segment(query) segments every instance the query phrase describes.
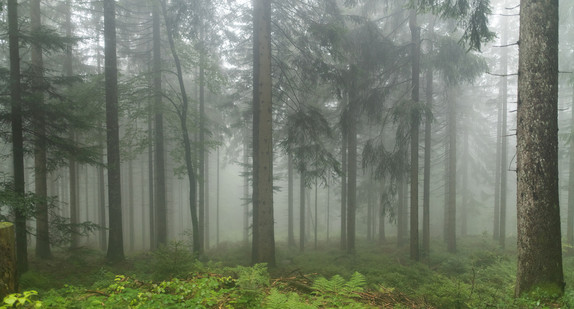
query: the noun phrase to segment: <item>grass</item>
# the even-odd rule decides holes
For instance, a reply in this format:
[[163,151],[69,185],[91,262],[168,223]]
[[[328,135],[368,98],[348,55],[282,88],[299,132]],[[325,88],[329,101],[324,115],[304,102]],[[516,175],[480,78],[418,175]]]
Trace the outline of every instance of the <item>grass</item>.
[[[456,255],[447,253],[441,243],[434,244],[430,257],[419,263],[409,260],[407,248],[397,248],[396,244],[390,243],[380,246],[363,242],[358,243],[357,254],[349,255],[324,243],[319,250],[309,250],[302,253],[279,244],[277,250],[277,267],[269,270],[263,265],[249,266],[249,249],[243,246],[228,244],[207,252],[205,262],[193,261],[186,246],[176,243],[152,253],[144,253],[128,257],[125,262],[113,265],[106,264],[102,253],[88,249],[57,252],[53,259],[48,261],[30,260],[31,270],[21,277],[21,290],[37,291],[38,295],[19,295],[41,302],[44,307],[71,308],[107,307],[112,308],[255,308],[435,308],[574,308],[574,291],[570,288],[574,283],[574,256],[564,256],[564,265],[567,288],[564,296],[559,299],[543,293],[532,293],[528,298],[514,299],[513,292],[516,268],[515,252],[500,249],[487,237],[469,237],[459,242],[459,251]],[[24,306],[32,307],[36,303],[23,301]]]

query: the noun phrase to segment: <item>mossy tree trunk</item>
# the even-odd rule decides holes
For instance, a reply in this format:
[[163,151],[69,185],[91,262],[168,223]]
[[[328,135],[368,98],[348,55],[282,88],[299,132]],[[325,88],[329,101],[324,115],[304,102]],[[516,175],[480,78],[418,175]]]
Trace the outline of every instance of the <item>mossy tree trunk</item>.
[[7,295],[15,292],[18,290],[18,286],[16,260],[15,235],[14,226],[12,223],[4,222],[0,222],[0,300],[4,298]]

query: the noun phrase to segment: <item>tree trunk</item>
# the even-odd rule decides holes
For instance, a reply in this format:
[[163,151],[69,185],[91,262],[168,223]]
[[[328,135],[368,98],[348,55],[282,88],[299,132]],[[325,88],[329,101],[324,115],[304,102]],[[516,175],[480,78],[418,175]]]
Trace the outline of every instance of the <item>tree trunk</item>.
[[562,295],[564,290],[562,259],[558,175],[558,129],[557,114],[558,92],[558,23],[559,17],[558,0],[520,0],[520,18],[517,132],[517,190],[518,262],[515,295],[520,296],[540,287],[548,295]]
[[[351,94],[349,102],[348,141],[348,158],[347,169],[348,173],[347,186],[347,245],[346,249],[347,253],[355,253],[355,240],[356,206],[357,172],[357,124],[358,120],[357,103],[357,99],[355,94]],[[354,93],[356,90],[352,88],[351,93]]]
[[[18,7],[17,0],[8,0],[7,4],[8,18],[9,51],[10,63],[10,92],[11,114],[12,150],[14,178],[14,191],[19,198],[24,198],[25,194],[24,161],[23,131],[22,116],[22,103],[19,44]],[[27,245],[26,218],[24,210],[14,205],[15,220],[17,261],[17,267],[20,275],[28,270]]]
[[[433,69],[428,67],[426,74],[426,90],[425,94],[426,100],[426,106],[427,110],[425,114],[425,141],[424,164],[423,202],[423,215],[422,248],[422,255],[428,258],[430,255],[430,180],[431,156],[432,148],[431,150],[432,137],[431,133],[432,125],[433,88]],[[429,53],[432,54],[433,50],[433,45],[432,41],[434,38],[434,22],[432,22],[430,26],[429,43]]]
[[253,47],[254,57],[253,70],[254,74],[253,79],[253,248],[252,263],[266,263],[270,266],[275,266],[274,220],[273,215],[273,167],[272,158],[273,154],[272,131],[272,90],[271,67],[271,0],[255,0],[253,7]]
[[[45,141],[46,123],[44,108],[44,66],[43,61],[42,48],[39,43],[32,43],[31,48],[32,86],[34,98],[33,106],[34,114],[34,127],[36,138],[34,143],[35,185],[35,191],[38,198],[40,199],[36,206],[36,257],[43,259],[51,258],[50,238],[49,233],[49,220],[47,198],[47,160],[46,145]],[[31,0],[30,5],[30,20],[32,32],[39,32],[42,26],[40,0]]]
[[318,246],[318,191],[317,178],[315,178],[315,182],[314,203],[314,249],[317,250]]
[[191,141],[189,134],[187,123],[189,104],[184,82],[180,60],[176,50],[175,44],[171,30],[170,20],[168,17],[166,5],[166,1],[165,0],[161,2],[163,16],[166,23],[167,35],[170,48],[176,69],[179,86],[181,94],[182,104],[180,112],[178,113],[184,147],[184,157],[189,184],[190,196],[189,200],[192,226],[193,256],[198,259],[203,253],[201,246],[197,212],[197,183],[191,150]]
[[[501,81],[500,90],[502,110],[501,139],[500,178],[500,202],[499,244],[501,248],[505,247],[506,234],[507,196],[507,146],[508,142],[507,133],[507,118],[508,84],[506,75],[508,71],[507,69],[508,57],[506,48],[503,48],[504,52],[501,56]],[[507,45],[507,35],[506,26],[504,28],[501,45]]]
[[293,178],[294,174],[293,161],[292,155],[290,152],[288,155],[288,247],[295,247],[294,226],[294,217],[293,185],[294,183]]
[[407,224],[407,219],[405,197],[405,193],[406,189],[404,177],[406,176],[401,176],[398,180],[398,188],[397,217],[397,246],[400,247],[404,246],[406,242]]
[[109,221],[109,242],[107,254],[107,259],[112,262],[116,262],[124,260],[122,217],[121,198],[120,159],[119,134],[118,111],[117,59],[116,50],[116,34],[115,11],[115,0],[104,0],[104,25],[105,47],[105,80],[107,149],[108,185]]
[[346,251],[347,245],[347,171],[348,173],[347,164],[347,152],[348,146],[347,139],[347,135],[344,131],[342,134],[342,142],[341,146],[342,160],[341,186],[341,231],[340,244],[341,250]]
[[462,172],[462,200],[460,212],[460,217],[461,225],[460,223],[461,231],[461,236],[467,236],[468,230],[468,209],[470,208],[469,203],[470,199],[469,196],[470,192],[469,187],[469,165],[470,161],[469,146],[469,130],[465,127],[463,134],[463,156],[465,164],[463,165]]
[[501,101],[499,101],[497,105],[498,111],[497,121],[496,154],[495,176],[494,205],[493,228],[493,239],[496,241],[500,239],[500,200],[501,178],[501,148],[502,142],[502,110]]
[[220,149],[218,146],[217,151],[217,168],[216,166],[217,171],[216,178],[217,178],[216,187],[216,245],[219,246],[220,240]]
[[163,123],[162,81],[161,36],[161,31],[160,12],[159,1],[153,1],[153,10],[152,14],[153,22],[153,78],[154,100],[154,153],[154,191],[154,196],[152,212],[155,217],[155,221],[153,221],[153,228],[155,231],[152,249],[167,243],[167,212],[166,191],[165,168],[164,134]]
[[247,139],[248,138],[247,121],[245,124],[244,140],[243,151],[243,204],[244,208],[243,215],[243,243],[247,246],[249,242],[248,238],[249,230],[249,206],[250,202],[249,193],[249,153],[248,149],[249,147]]
[[306,220],[305,209],[306,211],[305,202],[306,191],[305,176],[305,172],[301,170],[300,177],[300,216],[299,214],[300,221],[299,238],[300,236],[299,242],[300,252],[303,252],[305,247],[305,233],[306,229],[305,226]]
[[456,118],[456,100],[453,91],[449,91],[447,95],[448,109],[448,130],[449,138],[448,143],[449,147],[448,158],[448,171],[449,175],[448,180],[448,187],[447,230],[446,238],[447,246],[447,251],[452,253],[456,252],[456,137],[457,133]]
[[[420,115],[417,107],[411,114],[411,140],[410,189],[411,198],[410,201],[410,259],[417,261],[420,259],[419,249],[418,212],[418,191],[419,147],[419,137]],[[411,98],[414,104],[418,104],[419,98],[420,54],[420,29],[417,24],[416,15],[416,11],[412,10],[410,12],[409,25],[411,33],[411,43],[412,47],[411,51],[412,63],[412,91]]]
[[[378,235],[378,239],[379,245],[383,245],[386,241],[385,227],[386,211],[385,206],[385,202],[381,196],[379,195],[378,199],[380,204],[379,217]],[[382,193],[384,189],[385,191],[384,178],[380,183],[379,187],[381,188]]]
[[0,299],[3,299],[6,295],[18,292],[18,282],[16,258],[16,249],[14,225],[12,223],[4,222],[0,222]]
[[[574,142],[571,138],[570,142],[570,146],[569,155],[570,153],[569,162],[569,174],[568,197],[568,202],[567,225],[567,243],[574,246]],[[573,103],[572,102],[571,125],[571,136],[574,136],[574,86],[573,89],[573,93],[572,97]]]
[[[199,231],[200,247],[203,252],[206,247],[207,230],[206,205],[205,201],[206,167],[206,163],[205,154],[206,152],[205,145],[205,88],[204,84],[205,74],[203,64],[204,58],[202,49],[200,51],[199,78],[199,147],[198,170],[198,194],[199,202],[198,200],[199,214]],[[199,26],[200,36],[200,41],[203,41],[203,32],[204,30],[202,25]],[[203,46],[199,48],[203,49]]]

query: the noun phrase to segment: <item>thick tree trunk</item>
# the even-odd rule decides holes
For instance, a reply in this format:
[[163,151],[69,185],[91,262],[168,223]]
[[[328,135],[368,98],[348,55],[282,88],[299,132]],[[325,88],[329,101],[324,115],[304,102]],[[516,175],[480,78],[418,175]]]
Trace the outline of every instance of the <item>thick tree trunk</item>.
[[[36,256],[41,259],[46,259],[51,257],[50,239],[49,232],[49,220],[47,198],[47,157],[45,141],[46,122],[44,108],[44,68],[42,51],[42,47],[37,43],[33,43],[31,48],[32,85],[34,96],[34,102],[32,103],[34,108],[34,127],[36,138],[34,145],[35,181],[35,191],[37,196],[40,200],[36,206]],[[30,20],[32,32],[39,32],[42,26],[40,0],[32,0],[30,3]]]
[[[568,202],[567,225],[567,241],[569,245],[574,245],[574,143],[571,139],[570,144],[569,155],[570,153],[569,162],[569,175],[568,198]],[[574,86],[573,88],[572,102],[571,125],[571,136],[574,136]]]
[[106,117],[108,184],[109,222],[109,242],[107,254],[107,259],[112,262],[116,262],[124,260],[122,216],[121,199],[120,158],[119,135],[118,110],[117,58],[116,51],[115,0],[104,0],[104,25],[105,47],[105,78],[106,100]]
[[520,18],[517,133],[517,190],[518,262],[515,295],[520,296],[540,287],[548,295],[564,293],[564,283],[562,259],[558,175],[558,129],[557,114],[558,92],[558,23],[559,17],[558,0],[522,0],[520,4]]
[[397,246],[402,247],[406,244],[407,232],[407,207],[405,201],[405,194],[406,188],[404,177],[406,176],[401,176],[398,180],[398,189],[397,187],[398,192],[397,211]]
[[7,295],[18,291],[18,282],[16,258],[16,249],[14,225],[12,223],[4,222],[0,222],[0,299],[3,299]]
[[[12,150],[14,178],[14,191],[18,197],[24,198],[25,194],[24,161],[23,131],[22,116],[22,103],[19,44],[18,8],[18,4],[17,0],[8,0],[7,4],[8,18],[9,51],[10,65],[10,92],[11,114]],[[17,207],[14,207],[15,219],[17,262],[17,267],[20,275],[28,270],[26,217],[24,210]]]
[[275,266],[275,251],[273,205],[273,164],[272,160],[273,154],[272,131],[272,91],[271,68],[271,0],[255,0],[253,12],[254,57],[253,70],[254,74],[253,79],[253,245],[252,263],[266,263],[270,266]]

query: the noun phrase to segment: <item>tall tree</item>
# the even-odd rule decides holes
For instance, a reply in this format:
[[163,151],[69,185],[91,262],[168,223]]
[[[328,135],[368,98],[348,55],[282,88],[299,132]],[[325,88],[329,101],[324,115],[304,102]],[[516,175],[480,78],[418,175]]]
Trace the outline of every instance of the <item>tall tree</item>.
[[529,292],[538,287],[545,289],[550,293],[562,294],[564,290],[564,282],[562,260],[558,175],[558,129],[557,114],[558,92],[558,38],[559,0],[520,0],[519,61],[517,127],[517,190],[518,262],[515,295],[519,296]]
[[[423,205],[422,251],[422,255],[429,258],[430,252],[430,187],[431,143],[432,116],[433,98],[433,69],[430,65],[426,72],[426,81],[425,98],[426,102],[425,123],[425,139],[424,162]],[[429,30],[428,51],[429,55],[433,53],[434,27],[434,19],[429,25]]]
[[293,207],[294,203],[293,199],[294,171],[292,154],[288,152],[288,212],[288,247],[295,247],[294,226],[294,211]]
[[275,251],[273,205],[273,168],[272,159],[273,155],[272,132],[272,91],[271,68],[271,0],[254,0],[253,7],[253,114],[253,236],[252,263],[259,263],[264,262],[271,266],[275,266]]
[[[507,197],[507,147],[508,145],[507,130],[508,82],[507,76],[508,70],[508,52],[506,48],[503,48],[501,56],[500,67],[501,65],[500,96],[500,103],[502,108],[501,113],[502,122],[501,123],[501,131],[500,174],[500,200],[499,204],[500,210],[499,221],[499,244],[501,248],[505,248],[506,234]],[[505,46],[507,43],[508,30],[506,26],[507,24],[506,18],[503,18],[503,31],[500,45]]]
[[107,141],[108,194],[109,216],[109,237],[107,255],[109,261],[116,262],[124,260],[123,234],[122,219],[121,196],[120,161],[119,131],[118,114],[118,75],[116,45],[115,0],[103,0],[104,10],[105,66],[106,129]]
[[[33,99],[34,127],[36,138],[34,145],[35,185],[35,191],[39,199],[36,209],[36,256],[42,259],[46,259],[51,257],[49,226],[48,204],[47,199],[47,156],[45,139],[46,123],[44,108],[44,68],[42,50],[42,46],[37,42],[33,42],[31,48],[31,67]],[[42,25],[40,0],[32,0],[30,3],[30,14],[31,32],[40,34]]]
[[152,248],[163,245],[167,243],[167,216],[165,166],[164,133],[163,126],[162,86],[161,43],[161,38],[160,5],[159,0],[154,0],[152,4],[153,34],[153,78],[154,100],[154,160],[154,208],[153,215],[155,215],[154,227],[155,231],[155,242],[152,246]]
[[418,108],[419,96],[420,56],[420,29],[417,23],[416,10],[410,10],[409,25],[411,33],[411,42],[412,72],[411,79],[412,89],[411,98],[413,105],[413,109],[411,112],[411,139],[410,186],[410,192],[411,196],[410,203],[410,258],[416,261],[420,260],[419,247],[419,235],[418,226],[419,228],[418,204],[419,152],[419,137],[420,113]]
[[193,254],[196,259],[203,254],[200,238],[197,209],[197,185],[196,172],[193,163],[191,144],[191,139],[189,135],[188,124],[187,122],[189,109],[189,101],[185,86],[182,67],[179,56],[176,49],[173,32],[175,30],[173,26],[172,21],[168,15],[166,1],[161,1],[162,14],[165,20],[169,45],[176,69],[178,82],[181,96],[181,107],[177,113],[180,123],[184,149],[184,158],[189,184],[190,197],[189,198],[192,227]]
[[[20,64],[19,41],[18,12],[18,4],[17,0],[8,0],[7,4],[8,20],[9,51],[10,65],[10,92],[11,114],[12,148],[14,180],[14,191],[18,197],[23,199],[25,194],[24,161],[23,131],[22,116],[22,100],[21,79]],[[27,244],[26,225],[26,217],[22,202],[14,206],[15,219],[17,267],[20,275],[28,270]]]

